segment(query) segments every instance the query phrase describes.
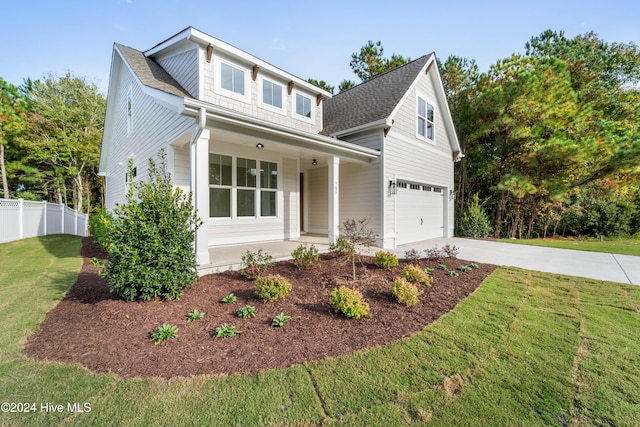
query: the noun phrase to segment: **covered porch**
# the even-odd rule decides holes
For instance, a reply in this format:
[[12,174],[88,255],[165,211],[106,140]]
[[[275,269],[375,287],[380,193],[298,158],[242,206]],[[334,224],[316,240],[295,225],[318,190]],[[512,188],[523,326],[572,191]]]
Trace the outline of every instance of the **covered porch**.
[[337,238],[340,218],[340,176],[342,167],[366,167],[377,161],[380,153],[375,150],[327,137],[252,118],[208,104],[193,101],[195,106],[188,107],[185,114],[196,115],[196,125],[192,131],[175,139],[170,145],[173,149],[173,180],[193,195],[194,203],[203,224],[197,232],[195,250],[201,271],[220,271],[237,266],[243,253],[263,249],[276,258],[285,258],[301,243],[314,243],[322,251]]

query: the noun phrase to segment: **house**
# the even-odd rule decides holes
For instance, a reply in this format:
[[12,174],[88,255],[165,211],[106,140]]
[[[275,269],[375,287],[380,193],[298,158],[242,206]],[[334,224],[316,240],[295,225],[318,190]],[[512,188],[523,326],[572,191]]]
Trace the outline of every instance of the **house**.
[[337,238],[340,224],[347,219],[370,218],[370,227],[378,234],[380,247],[390,248],[431,238],[453,236],[453,169],[461,152],[433,52],[339,94],[334,95],[191,26],[144,52],[116,43],[113,50],[100,169],[106,180],[107,209],[125,201],[127,164],[131,158],[137,179],[145,179],[148,158],[156,156],[161,148],[166,148],[169,170],[176,185],[193,193],[195,205],[204,225],[198,230],[195,247],[199,264],[210,263],[208,247],[252,242],[296,239],[305,233],[321,233],[332,243]]

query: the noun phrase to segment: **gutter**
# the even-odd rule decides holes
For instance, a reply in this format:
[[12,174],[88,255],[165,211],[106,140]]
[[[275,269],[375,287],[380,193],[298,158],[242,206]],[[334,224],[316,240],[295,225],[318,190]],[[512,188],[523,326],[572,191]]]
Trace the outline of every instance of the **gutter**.
[[386,118],[375,121],[337,132],[330,135],[336,138],[359,132],[366,130],[383,129],[390,128],[392,125],[392,121]]

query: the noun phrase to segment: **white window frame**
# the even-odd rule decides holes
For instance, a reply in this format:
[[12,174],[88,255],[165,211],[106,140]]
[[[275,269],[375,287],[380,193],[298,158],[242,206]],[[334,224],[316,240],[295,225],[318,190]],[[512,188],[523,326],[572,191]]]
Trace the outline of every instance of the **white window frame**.
[[[435,145],[436,141],[436,116],[437,110],[434,102],[427,97],[420,93],[417,93],[416,100],[416,111],[415,115],[416,119],[416,137],[419,139]],[[425,116],[421,116],[419,112],[420,110],[420,100],[425,101]],[[429,138],[427,130],[429,122],[432,124],[433,134],[433,138]],[[424,120],[425,126],[425,135],[420,134],[420,120]],[[429,106],[433,107],[433,120],[431,123],[428,119]]]
[[[283,184],[281,172],[282,168],[281,162],[270,160],[263,158],[249,157],[245,155],[237,154],[229,154],[222,152],[212,152],[211,154],[221,155],[231,157],[232,182],[231,186],[225,185],[208,184],[209,188],[215,188],[230,189],[230,217],[209,217],[209,221],[244,221],[267,220],[280,220],[280,209],[281,187]],[[237,167],[239,158],[256,161],[256,187],[239,186],[238,182]],[[240,216],[237,214],[238,204],[237,190],[249,190],[254,192],[254,203],[255,211],[253,216]],[[277,171],[277,188],[273,189],[268,187],[262,188],[260,180],[260,170],[261,162],[276,163]],[[261,211],[261,191],[266,191],[275,192],[276,196],[275,204],[276,210],[275,216],[262,216]]]
[[[263,77],[260,77],[259,101],[261,102],[259,104],[262,108],[285,115],[287,114],[287,99],[285,93],[285,88],[283,84],[272,79]],[[267,103],[264,100],[264,87],[265,81],[266,81],[274,85],[280,86],[281,94],[282,107],[278,107]]]
[[[246,103],[251,103],[251,72],[249,69],[231,61],[217,57],[214,57],[214,92],[221,95]],[[244,95],[238,93],[224,88],[222,86],[222,64],[232,67],[241,71],[244,73]]]
[[[314,97],[300,91],[293,90],[292,95],[292,115],[295,119],[303,121],[307,123],[316,124],[316,114],[314,102]],[[297,95],[310,99],[310,108],[311,116],[310,118],[297,113]]]

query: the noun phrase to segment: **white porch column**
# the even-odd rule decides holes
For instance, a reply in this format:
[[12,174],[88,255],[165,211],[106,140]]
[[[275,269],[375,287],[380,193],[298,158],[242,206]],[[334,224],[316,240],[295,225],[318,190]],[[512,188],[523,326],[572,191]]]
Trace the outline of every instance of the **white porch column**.
[[210,257],[208,247],[209,194],[208,178],[209,158],[209,145],[210,131],[205,128],[200,134],[198,139],[193,144],[191,154],[194,160],[191,164],[195,171],[192,171],[191,187],[197,213],[203,223],[197,231],[195,241],[196,260],[199,265],[203,265],[210,264]]
[[339,167],[340,159],[336,156],[329,158],[328,165],[328,239],[330,244],[335,243],[339,235]]

